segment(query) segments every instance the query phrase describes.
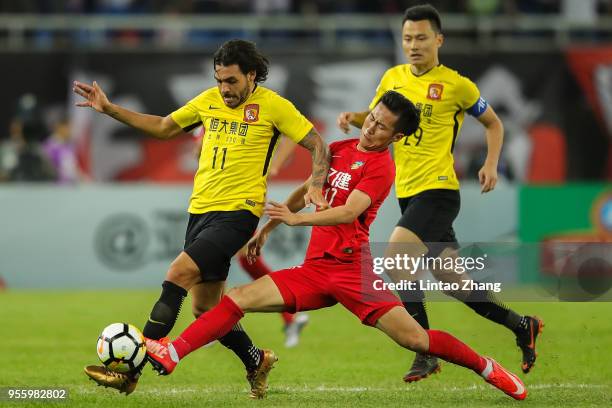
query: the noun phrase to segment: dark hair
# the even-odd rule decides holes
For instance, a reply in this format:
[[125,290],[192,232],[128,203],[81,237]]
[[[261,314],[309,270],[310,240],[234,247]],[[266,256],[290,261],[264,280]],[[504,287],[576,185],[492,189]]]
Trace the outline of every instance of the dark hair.
[[383,103],[391,112],[398,116],[394,131],[401,133],[406,136],[413,134],[418,129],[420,122],[420,112],[411,101],[396,91],[389,90],[385,92],[379,100],[379,103]]
[[432,28],[435,32],[440,33],[442,29],[441,19],[438,11],[430,4],[424,4],[418,5],[406,9],[402,22],[402,28],[407,20],[414,21],[428,20],[430,23]]
[[269,62],[267,58],[260,53],[253,42],[238,39],[234,39],[226,42],[216,51],[213,57],[214,66],[219,65],[227,66],[237,64],[244,75],[252,71],[256,71],[255,83],[262,83],[267,79]]

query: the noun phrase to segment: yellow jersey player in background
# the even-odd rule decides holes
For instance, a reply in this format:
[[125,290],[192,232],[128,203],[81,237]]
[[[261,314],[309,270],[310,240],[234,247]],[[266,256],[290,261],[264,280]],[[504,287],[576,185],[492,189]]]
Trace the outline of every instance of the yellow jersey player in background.
[[[329,168],[329,150],[310,122],[288,101],[274,92],[259,85],[267,78],[269,62],[250,41],[232,40],[222,45],[214,55],[214,75],[218,86],[206,90],[178,110],[164,117],[134,112],[110,102],[97,82],[90,85],[75,81],[73,91],[86,99],[76,105],[92,108],[154,137],[165,139],[180,135],[202,124],[205,129],[199,163],[188,211],[190,215],[186,233],[184,249],[171,264],[167,272],[160,297],[154,306],[142,333],[150,339],[163,339],[171,330],[177,318],[184,298],[189,290],[192,297],[192,310],[196,318],[219,302],[223,294],[231,257],[252,238],[263,210],[269,165],[280,135],[285,135],[311,152],[313,161],[312,186],[305,195],[305,202],[327,207],[321,191]],[[268,373],[277,359],[272,351],[257,348],[239,324],[218,341],[234,352],[244,363],[253,399],[265,396]],[[99,384],[117,389],[128,394],[135,390],[142,366],[136,372],[127,374],[115,373],[99,366],[89,366],[84,369],[87,375]]]
[[[503,126],[493,109],[480,94],[478,88],[472,81],[440,63],[438,53],[444,41],[439,13],[429,4],[407,8],[402,23],[402,47],[409,63],[393,67],[383,75],[368,111],[340,113],[337,120],[338,126],[347,133],[350,125],[360,127],[382,94],[389,90],[394,90],[404,95],[420,109],[421,124],[417,131],[394,145],[394,159],[397,168],[395,186],[402,215],[390,238],[390,251],[396,251],[403,244],[402,252],[417,257],[422,255],[448,257],[458,245],[452,225],[460,209],[459,183],[454,170],[453,150],[466,113],[476,118],[485,128],[488,153],[484,164],[478,174],[483,194],[493,190],[497,181],[497,167],[503,140]],[[502,304],[488,291],[474,290],[450,293],[485,318],[505,326],[514,332],[517,344],[522,350],[522,371],[528,373],[536,360],[535,341],[543,325],[542,321],[535,317],[519,315]],[[422,290],[399,293],[406,309],[425,329],[430,329]],[[417,381],[441,370],[436,357],[417,354],[412,366],[403,379],[407,382]],[[466,275],[450,270],[431,270],[438,281],[453,282],[466,279]]]

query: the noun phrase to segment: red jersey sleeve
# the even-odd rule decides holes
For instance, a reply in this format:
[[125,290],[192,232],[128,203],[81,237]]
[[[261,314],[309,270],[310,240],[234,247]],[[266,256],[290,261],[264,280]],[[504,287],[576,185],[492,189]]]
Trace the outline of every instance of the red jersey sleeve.
[[364,170],[364,176],[361,179],[354,188],[366,194],[370,197],[372,204],[385,199],[392,187],[395,176],[395,168],[392,160],[388,157],[382,156],[379,160],[371,161],[366,164],[366,168]]

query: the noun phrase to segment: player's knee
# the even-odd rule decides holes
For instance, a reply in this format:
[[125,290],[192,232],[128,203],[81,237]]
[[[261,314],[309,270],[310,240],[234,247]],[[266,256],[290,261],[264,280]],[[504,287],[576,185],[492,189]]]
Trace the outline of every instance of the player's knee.
[[229,290],[226,295],[230,298],[231,298],[234,303],[242,309],[245,305],[246,302],[247,304],[247,297],[248,293],[244,293],[249,291],[245,291],[244,286],[239,286],[241,287],[235,287]]
[[238,307],[245,312],[249,312],[256,303],[257,301],[257,292],[251,289],[251,285],[245,285],[240,287],[232,288],[226,295],[231,298]]
[[184,288],[190,288],[197,283],[200,279],[200,274],[198,269],[186,266],[184,263],[177,259],[178,260],[173,261],[169,268],[166,276],[166,280],[174,283]]

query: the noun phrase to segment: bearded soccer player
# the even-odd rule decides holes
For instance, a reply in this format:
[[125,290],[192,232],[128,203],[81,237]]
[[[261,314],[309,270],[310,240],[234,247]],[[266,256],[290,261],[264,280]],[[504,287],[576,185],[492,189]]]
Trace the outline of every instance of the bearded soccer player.
[[[142,333],[148,338],[159,339],[167,336],[176,321],[184,298],[189,290],[192,297],[193,313],[197,317],[217,304],[223,294],[231,258],[253,235],[263,212],[269,163],[281,133],[311,151],[313,160],[312,183],[304,194],[305,202],[325,206],[322,189],[329,166],[328,148],[310,122],[287,100],[260,85],[267,77],[268,61],[250,41],[232,40],[222,45],[214,55],[214,75],[218,86],[206,90],[182,107],[165,117],[133,112],[110,102],[98,84],[74,83],[74,91],[87,100],[76,105],[91,108],[157,138],[166,139],[177,136],[202,124],[206,129],[188,212],[190,216],[187,228],[184,249],[171,264],[163,283],[160,297],[153,307]],[[257,348],[240,325],[236,324],[219,339],[222,344],[232,350],[244,363],[253,393],[259,393],[277,356],[271,351]],[[112,387],[128,394],[134,391],[142,368],[131,374],[115,373],[103,367],[89,366],[85,368],[86,374],[99,384]]]
[[[391,68],[382,77],[370,106],[371,110],[382,94],[392,88],[414,102],[421,113],[421,123],[416,131],[394,145],[394,158],[397,169],[395,187],[402,215],[389,240],[396,252],[401,243],[404,253],[417,257],[423,254],[433,257],[451,256],[453,250],[459,246],[452,226],[460,207],[459,183],[454,170],[453,149],[466,112],[472,115],[484,126],[488,148],[487,158],[478,175],[484,194],[494,189],[497,179],[497,167],[503,139],[503,126],[493,109],[480,94],[478,89],[472,81],[440,63],[437,52],[443,43],[440,15],[432,5],[419,5],[407,9],[403,18],[402,41],[403,49],[409,63]],[[519,315],[499,302],[490,291],[474,290],[450,293],[480,315],[513,331],[517,344],[522,351],[522,371],[528,373],[536,361],[535,341],[543,326],[542,321],[535,317]],[[441,370],[436,357],[420,353],[416,355],[413,365],[403,379],[407,382],[417,381]],[[424,329],[429,329],[429,323],[425,307],[423,290],[400,293],[406,309]],[[345,112],[339,115],[337,123],[347,133],[350,124],[360,128],[370,111],[358,112]],[[435,269],[431,271],[437,279],[447,282],[466,279],[454,271]]]
[[170,374],[182,358],[211,341],[223,335],[248,312],[265,312],[314,310],[340,303],[357,316],[364,324],[378,328],[401,346],[419,352],[431,354],[470,369],[483,376],[485,380],[515,399],[524,399],[528,393],[520,379],[489,358],[481,356],[463,343],[447,333],[435,330],[424,330],[408,313],[396,297],[388,290],[377,290],[369,252],[369,228],[393,183],[395,170],[388,146],[416,130],[419,120],[418,111],[412,103],[397,92],[387,91],[365,119],[360,138],[333,143],[330,147],[332,159],[324,191],[331,208],[313,213],[295,213],[304,207],[303,195],[309,188],[310,180],[292,193],[285,204],[271,203],[265,212],[272,218],[249,243],[249,255],[256,256],[270,231],[281,222],[291,226],[313,226],[311,238],[304,263],[296,267],[275,272],[245,286],[230,290],[217,306],[197,319],[173,342],[147,340],[147,356],[159,374]]

